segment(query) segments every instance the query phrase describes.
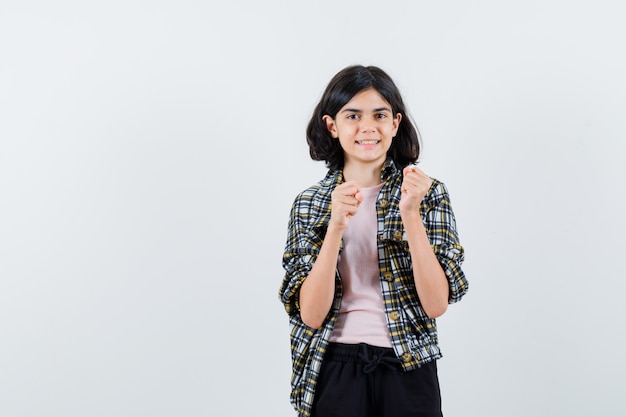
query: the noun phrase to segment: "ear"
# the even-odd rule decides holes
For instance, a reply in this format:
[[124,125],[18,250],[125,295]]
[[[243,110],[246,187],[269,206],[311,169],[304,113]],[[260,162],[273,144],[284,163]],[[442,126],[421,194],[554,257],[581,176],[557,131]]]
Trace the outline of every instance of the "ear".
[[327,115],[323,115],[322,119],[326,124],[326,126],[329,132],[333,138],[337,138],[338,137],[336,123],[334,119],[331,116]]
[[397,113],[396,116],[393,121],[393,137],[395,137],[397,133],[402,117],[403,116],[399,113]]

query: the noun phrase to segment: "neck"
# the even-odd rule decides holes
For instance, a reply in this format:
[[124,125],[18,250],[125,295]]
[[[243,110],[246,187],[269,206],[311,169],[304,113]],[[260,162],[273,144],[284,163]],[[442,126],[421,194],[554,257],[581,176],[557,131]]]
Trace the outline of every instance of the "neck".
[[381,183],[380,175],[381,177],[382,166],[365,166],[345,165],[343,171],[344,181],[355,181],[359,187],[372,187]]

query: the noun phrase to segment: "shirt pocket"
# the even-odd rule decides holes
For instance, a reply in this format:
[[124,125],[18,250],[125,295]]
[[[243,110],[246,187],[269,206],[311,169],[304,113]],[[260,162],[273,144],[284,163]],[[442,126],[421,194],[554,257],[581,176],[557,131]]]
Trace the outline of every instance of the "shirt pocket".
[[380,235],[388,262],[389,261],[399,276],[411,275],[412,271],[411,256],[408,243],[404,229],[400,224],[399,226],[386,228]]

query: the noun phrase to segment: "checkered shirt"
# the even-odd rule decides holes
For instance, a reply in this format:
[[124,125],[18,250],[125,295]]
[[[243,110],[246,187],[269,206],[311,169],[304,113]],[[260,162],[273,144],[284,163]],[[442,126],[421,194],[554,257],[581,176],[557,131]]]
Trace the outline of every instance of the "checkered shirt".
[[[279,297],[285,308],[289,318],[292,365],[291,392],[290,401],[300,417],[310,416],[316,384],[322,362],[340,307],[342,296],[341,278],[337,270],[334,302],[322,326],[318,329],[310,328],[302,322],[299,312],[299,290],[304,280],[308,275],[319,253],[331,214],[331,194],[335,187],[344,181],[342,170],[329,170],[324,179],[296,196],[289,218],[287,240],[283,257],[283,266],[286,272],[279,291]],[[438,344],[436,322],[425,314],[418,297],[413,279],[411,258],[399,207],[401,191],[402,173],[389,159],[380,174],[384,184],[378,196],[376,205],[378,234],[377,239],[381,292],[392,346],[405,371],[412,370],[427,362],[438,359],[442,356]],[[433,250],[439,261],[449,282],[449,303],[458,302],[468,290],[468,283],[461,268],[464,257],[464,250],[459,241],[455,220],[446,186],[433,178],[433,184],[421,203],[420,210],[424,225]]]

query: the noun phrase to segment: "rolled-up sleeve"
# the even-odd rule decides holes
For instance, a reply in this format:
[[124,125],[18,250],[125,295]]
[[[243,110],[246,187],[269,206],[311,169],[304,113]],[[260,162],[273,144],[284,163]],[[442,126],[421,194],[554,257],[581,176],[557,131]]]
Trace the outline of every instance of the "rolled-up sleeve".
[[287,312],[290,316],[299,312],[299,290],[304,280],[308,275],[311,269],[314,259],[314,255],[299,255],[295,252],[285,253],[283,260],[283,266],[286,271],[281,287],[279,296]]
[[464,260],[464,249],[460,242],[457,230],[455,217],[450,202],[449,194],[445,185],[439,181],[435,181],[427,200],[424,219],[427,234],[434,252],[448,280],[449,286],[449,304],[457,302],[468,292],[469,285],[461,266]]

